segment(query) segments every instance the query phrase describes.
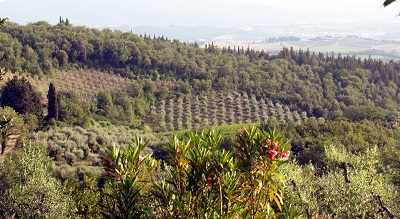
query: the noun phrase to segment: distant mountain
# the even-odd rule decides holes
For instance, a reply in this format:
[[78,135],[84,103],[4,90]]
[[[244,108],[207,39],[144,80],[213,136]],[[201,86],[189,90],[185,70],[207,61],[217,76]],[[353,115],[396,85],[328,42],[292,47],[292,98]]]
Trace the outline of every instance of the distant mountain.
[[354,7],[355,3],[351,1],[345,4],[334,1],[311,4],[311,1],[305,1],[301,3],[293,4],[289,1],[285,3],[277,1],[242,0],[204,0],[200,1],[174,0],[165,1],[153,0],[115,0],[111,1],[105,0],[61,0],[55,1],[45,0],[28,1],[24,0],[0,0],[0,17],[8,17],[12,21],[23,25],[28,22],[47,21],[52,24],[56,24],[60,15],[67,18],[75,25],[80,25],[92,27],[131,25],[156,26],[167,26],[171,25],[188,27],[208,26],[217,27],[240,27],[250,25],[254,26],[260,24],[291,25],[323,23],[336,24],[344,33],[348,27],[347,23],[357,23],[364,22],[368,24],[364,26],[368,29],[371,22],[394,22],[398,25],[394,29],[398,29],[400,20],[393,17],[398,13],[396,7],[391,7],[380,10],[378,4],[367,2],[361,7]]
[[44,20],[56,25],[58,21],[59,16],[68,17],[70,21],[76,25],[82,25],[92,27],[131,24],[150,25],[148,26],[164,25],[197,26],[203,25],[210,26],[227,26],[260,23],[273,23],[294,22],[297,18],[288,16],[293,12],[289,10],[283,13],[275,11],[268,7],[258,7],[254,5],[245,4],[245,8],[240,7],[236,4],[226,4],[222,1],[204,0],[200,2],[189,2],[182,0],[161,1],[153,0],[142,1],[134,0],[115,0],[111,2],[104,0],[87,0],[83,1],[77,0],[61,0],[57,1],[45,0],[30,1],[22,0],[8,0],[4,1],[0,1],[0,15],[20,24]]
[[164,36],[170,39],[176,39],[188,42],[223,42],[246,41],[265,41],[266,38],[284,36],[294,36],[303,39],[309,39],[322,36],[341,37],[353,36],[381,40],[400,40],[400,32],[399,23],[387,22],[385,23],[351,23],[343,24],[327,23],[305,24],[279,24],[249,25],[226,27],[196,26],[197,27],[173,26],[136,26],[132,25],[114,26],[103,26],[99,29],[106,28],[116,30],[120,30],[124,32],[131,32],[138,34],[154,35],[159,36]]

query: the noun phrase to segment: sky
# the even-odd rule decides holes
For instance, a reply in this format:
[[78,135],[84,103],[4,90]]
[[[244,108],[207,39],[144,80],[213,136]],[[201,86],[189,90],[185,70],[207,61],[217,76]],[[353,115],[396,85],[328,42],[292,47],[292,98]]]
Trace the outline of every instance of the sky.
[[166,26],[170,25],[181,26],[237,26],[263,24],[321,23],[331,22],[342,23],[394,22],[400,24],[400,17],[396,17],[400,12],[400,0],[385,8],[381,7],[384,0],[286,0],[282,1],[276,0],[169,0],[49,0],[0,0],[0,18],[7,17],[12,21],[21,24],[43,20],[55,25],[61,16],[68,19],[72,24],[92,27],[130,25]]

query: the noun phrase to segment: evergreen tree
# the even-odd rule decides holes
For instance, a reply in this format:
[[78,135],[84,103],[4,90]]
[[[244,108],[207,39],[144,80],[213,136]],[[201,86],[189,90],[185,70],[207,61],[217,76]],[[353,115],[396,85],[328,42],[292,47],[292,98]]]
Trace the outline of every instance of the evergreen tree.
[[58,95],[55,87],[53,83],[50,83],[49,86],[48,95],[47,93],[48,103],[48,114],[46,118],[47,122],[48,121],[53,118],[56,120],[58,120],[58,100],[57,95]]
[[39,93],[37,92],[26,78],[19,79],[15,76],[12,80],[8,81],[2,90],[2,95],[0,100],[1,106],[9,106],[19,113],[24,114],[28,113],[36,115],[39,119],[42,118],[42,114],[41,97]]

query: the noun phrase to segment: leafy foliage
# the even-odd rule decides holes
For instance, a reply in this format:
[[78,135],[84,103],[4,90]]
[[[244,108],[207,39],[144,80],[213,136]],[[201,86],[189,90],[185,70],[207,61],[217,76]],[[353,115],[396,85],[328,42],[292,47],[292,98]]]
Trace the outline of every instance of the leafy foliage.
[[0,180],[2,186],[0,190],[0,216],[7,218],[75,218],[75,209],[71,197],[66,194],[64,189],[56,179],[51,176],[51,170],[49,161],[45,154],[45,149],[39,145],[24,144],[19,151],[9,156],[0,157]]
[[78,94],[77,94],[73,92],[61,92],[57,95],[58,103],[57,101],[58,109],[58,116],[59,120],[68,124],[73,125],[78,125],[83,126],[87,122],[88,116],[88,110],[82,103],[82,101]]
[[[356,154],[349,153],[343,145],[326,145],[323,152],[326,156],[328,165],[325,174],[320,174],[313,164],[309,164],[304,166],[300,166],[294,163],[287,165],[283,168],[283,172],[290,182],[285,189],[287,191],[285,195],[296,208],[301,210],[308,218],[314,217],[355,218],[392,218],[390,214],[398,215],[399,212],[398,203],[400,197],[397,189],[388,179],[386,173],[377,173],[377,168],[381,165],[378,158],[380,153],[378,147],[371,148],[362,153]],[[386,211],[384,207],[391,210]]]
[[[284,110],[286,105],[291,111],[306,112],[308,116],[323,117],[327,119],[336,119],[347,115],[342,113],[350,107],[360,106],[372,109],[374,119],[391,121],[395,118],[398,111],[399,98],[397,92],[400,83],[398,75],[399,67],[396,61],[385,62],[369,58],[365,59],[337,54],[323,54],[300,50],[296,51],[292,48],[285,48],[277,54],[269,54],[263,51],[239,50],[228,48],[218,48],[211,44],[201,48],[196,44],[183,43],[163,37],[153,38],[117,31],[92,29],[70,25],[51,25],[45,22],[37,22],[22,26],[8,22],[0,29],[1,49],[0,65],[13,72],[28,72],[33,75],[52,75],[57,70],[80,67],[116,74],[125,78],[146,80],[159,83],[153,88],[145,85],[141,89],[147,89],[144,94],[154,92],[154,97],[163,98],[192,94],[206,94],[213,90],[223,94],[239,92],[254,95],[258,99],[266,99],[282,104]],[[149,107],[155,103],[155,99],[146,96],[145,101]],[[208,119],[210,124],[215,119]],[[82,89],[75,85],[74,89]],[[113,87],[119,90],[119,85]],[[279,118],[282,113],[277,112]],[[72,81],[71,86],[76,82]]]
[[10,134],[9,131],[11,125],[12,127],[12,122],[13,118],[8,116],[3,115],[1,119],[0,117],[0,123],[1,141],[1,154],[3,154],[6,147],[7,139]]
[[135,146],[131,143],[123,151],[118,147],[113,146],[105,151],[106,155],[102,159],[102,164],[106,172],[106,177],[110,180],[108,181],[111,191],[104,193],[105,197],[101,205],[103,218],[143,218],[150,214],[150,209],[141,202],[141,191],[139,173],[143,170],[144,166],[153,166],[154,162],[147,156],[143,156],[140,154],[147,145],[148,141],[143,143],[141,139],[136,136],[134,140]]
[[3,153],[6,146],[7,140],[7,138],[11,135],[19,135],[21,140],[22,139],[27,136],[28,132],[28,129],[24,123],[24,119],[23,116],[17,114],[14,109],[13,109],[9,107],[0,108],[0,109],[0,127],[2,147],[2,151]]
[[[49,117],[54,129],[36,134],[35,139],[48,149],[48,154],[55,162],[55,174],[72,192],[72,200],[48,173],[49,165],[36,146],[26,147],[12,156],[1,158],[0,177],[2,181],[0,214],[12,217],[39,217],[38,212],[47,213],[52,217],[77,214],[87,218],[98,218],[100,209],[94,205],[101,198],[103,216],[110,218],[146,217],[165,218],[253,218],[281,216],[291,218],[298,216],[347,218],[368,217],[382,218],[399,214],[397,189],[399,184],[399,131],[392,126],[396,119],[400,101],[398,91],[400,84],[399,63],[330,54],[319,54],[286,48],[274,55],[256,51],[225,48],[220,49],[211,44],[201,48],[196,45],[171,41],[163,37],[153,38],[115,31],[75,27],[60,20],[60,24],[53,26],[45,22],[37,22],[22,26],[8,22],[0,29],[0,65],[13,72],[28,72],[37,78],[53,74],[58,70],[90,68],[109,73],[96,73],[92,70],[77,70],[59,73],[53,85],[57,86],[58,93],[49,85]],[[111,126],[110,122],[137,127],[141,126],[139,118],[162,131],[187,128],[198,130],[204,126],[238,123],[266,122],[265,131],[252,128],[238,130],[238,142],[214,132],[199,134],[180,132],[181,137],[172,137],[165,151],[162,147],[164,135],[159,139],[128,128]],[[14,78],[4,86],[2,100],[28,101],[21,105],[41,119],[41,100],[29,95],[36,94],[26,80]],[[31,130],[37,127],[31,115],[18,116],[11,108],[4,108],[0,115],[13,115],[12,129],[27,132],[23,122],[30,123]],[[290,144],[272,129],[273,125],[290,140],[297,162],[282,166],[288,160]],[[148,144],[165,163],[165,171],[160,171],[157,164],[150,156],[150,149],[144,149]],[[54,126],[97,124],[90,116],[97,120],[105,120],[86,130],[80,127],[58,128]],[[4,125],[2,141],[13,131]],[[135,135],[149,138],[150,142],[142,143]],[[100,155],[106,172],[102,175]],[[19,91],[25,95],[19,97],[11,92]],[[63,213],[54,216],[54,208]],[[83,94],[65,92],[69,89]],[[395,1],[385,1],[385,7]],[[27,206],[26,211],[15,206]],[[122,147],[108,147],[114,143]],[[38,172],[30,170],[37,165]],[[7,89],[14,79],[12,89]],[[126,143],[132,139],[136,141],[132,144]],[[5,123],[11,117],[3,117]],[[68,86],[59,81],[68,81]],[[150,182],[157,182],[153,188]]]
[[311,162],[318,168],[323,168],[326,164],[326,159],[324,151],[324,145],[329,144],[340,144],[345,146],[347,150],[352,152],[352,153],[363,152],[376,146],[386,150],[397,147],[397,143],[400,139],[399,130],[376,122],[365,120],[359,122],[339,121],[329,121],[317,120],[314,118],[310,118],[305,124],[291,123],[280,124],[272,121],[264,124],[264,129],[276,127],[281,134],[291,139],[292,152],[296,155],[297,161],[301,164],[306,164]]
[[19,113],[24,114],[28,113],[36,115],[38,118],[42,118],[42,114],[41,97],[39,93],[35,90],[26,78],[19,79],[16,77],[6,83],[2,90],[1,97],[0,101],[2,106],[9,106]]
[[269,216],[274,216],[277,209],[282,210],[284,177],[277,172],[277,168],[289,157],[288,144],[275,132],[264,132],[252,127],[249,131],[245,129],[238,132],[239,142],[235,153],[221,149],[221,139],[218,133],[212,131],[198,135],[193,133],[185,140],[179,140],[175,137],[171,137],[167,150],[171,155],[171,167],[167,169],[168,173],[164,181],[155,184],[155,195],[164,207],[161,213],[165,217],[200,218],[231,218],[235,217],[252,218],[257,218]]
[[72,199],[75,201],[77,209],[77,214],[84,218],[91,218],[89,219],[101,218],[100,209],[98,208],[98,204],[100,201],[100,194],[98,185],[97,178],[94,173],[90,175],[79,178],[74,178],[67,182],[67,188],[70,192]]

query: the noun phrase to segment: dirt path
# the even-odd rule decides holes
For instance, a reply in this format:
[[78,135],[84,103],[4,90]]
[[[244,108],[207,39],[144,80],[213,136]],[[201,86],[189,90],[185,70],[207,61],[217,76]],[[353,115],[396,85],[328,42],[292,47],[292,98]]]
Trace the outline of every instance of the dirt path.
[[18,141],[19,135],[10,135],[8,138],[6,147],[4,151],[3,155],[9,153],[13,151],[19,146],[19,142]]

